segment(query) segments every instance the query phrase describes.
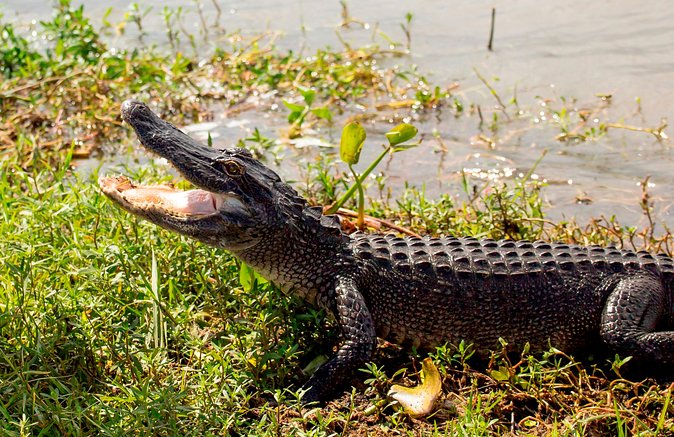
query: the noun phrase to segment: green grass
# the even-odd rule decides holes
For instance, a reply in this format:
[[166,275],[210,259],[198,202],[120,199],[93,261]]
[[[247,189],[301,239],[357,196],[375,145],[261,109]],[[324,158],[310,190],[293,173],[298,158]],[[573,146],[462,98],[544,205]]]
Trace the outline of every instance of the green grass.
[[[247,291],[238,283],[238,264],[226,253],[184,239],[131,216],[110,204],[96,187],[94,178],[82,180],[69,173],[67,157],[61,168],[22,170],[16,160],[4,160],[0,184],[3,267],[0,278],[0,410],[6,435],[83,435],[92,434],[204,435],[208,434],[315,435],[373,433],[451,433],[474,435],[507,433],[511,428],[533,434],[584,435],[591,432],[614,434],[673,430],[671,389],[651,382],[630,382],[611,374],[610,369],[586,367],[555,351],[540,357],[523,356],[518,363],[497,352],[487,366],[468,360],[469,349],[441,348],[433,355],[444,377],[445,401],[438,414],[426,420],[412,420],[388,406],[385,393],[395,374],[406,368],[413,373],[412,358],[402,351],[384,347],[374,362],[384,366],[363,374],[360,386],[323,410],[301,415],[297,408],[298,387],[305,378],[302,371],[316,355],[327,354],[338,338],[322,315],[266,285]],[[419,197],[417,210],[399,210],[414,220],[428,220],[440,213],[469,222],[459,210],[446,204],[428,202]],[[145,168],[136,178],[162,180],[161,172]],[[478,223],[489,223],[489,200],[477,202],[484,205]],[[477,235],[499,233],[486,225]],[[516,201],[507,196],[503,202],[513,206]]]
[[[74,435],[98,431],[115,435],[136,429],[151,434],[194,429],[194,435],[238,427],[250,421],[240,413],[296,379],[301,364],[298,359],[314,346],[323,318],[314,312],[296,316],[294,304],[271,286],[246,293],[238,286],[238,266],[228,255],[164,233],[132,219],[107,202],[92,182],[66,178],[63,171],[28,173],[6,162],[0,190],[3,194],[2,248],[4,267],[1,279],[0,348],[2,410],[7,419],[4,431],[17,433],[44,430],[49,435]],[[152,252],[156,255],[158,275],[156,293],[152,285]]]
[[[386,55],[375,47],[320,50],[311,59],[277,51],[261,37],[224,47],[200,65],[195,58],[163,54],[151,49],[111,53],[82,12],[63,1],[40,31],[55,36],[49,53],[38,50],[9,23],[2,24],[0,103],[0,236],[0,435],[426,435],[504,435],[665,435],[674,433],[673,387],[650,380],[632,382],[621,377],[620,361],[581,364],[557,350],[538,356],[509,357],[497,350],[487,363],[473,359],[469,345],[441,347],[431,353],[444,379],[444,395],[438,412],[426,419],[410,419],[391,405],[384,395],[392,383],[414,383],[422,355],[388,346],[380,348],[353,390],[320,410],[300,411],[297,393],[314,358],[331,353],[338,334],[323,314],[265,284],[242,287],[237,262],[230,255],[164,231],[116,208],[98,191],[95,174],[84,176],[72,171],[73,158],[103,144],[131,141],[116,116],[121,99],[132,96],[160,102],[160,111],[173,121],[196,120],[207,115],[209,103],[263,89],[278,89],[283,96],[294,95],[293,80],[303,71],[298,84],[316,90],[314,107],[328,106],[338,117],[343,104],[367,95],[383,101],[400,101],[411,96],[415,110],[428,110],[444,104],[459,116],[471,110],[471,103],[429,85],[413,72],[395,75],[394,83],[385,80],[390,71],[372,68],[371,60]],[[428,200],[421,188],[408,187],[401,196],[391,198],[384,176],[371,177],[367,213],[421,233],[557,240],[585,243],[613,244],[667,251],[672,247],[671,233],[655,234],[653,228],[639,229],[619,225],[615,218],[599,218],[587,224],[548,222],[540,195],[545,186],[526,177],[507,184],[464,180],[463,201],[448,196]],[[347,176],[334,167],[334,156],[323,154],[306,168],[306,181],[296,184],[315,204],[328,205],[347,189]],[[563,133],[582,133],[584,142],[599,134],[582,130],[582,115],[554,107]],[[167,181],[166,170],[150,164],[131,168],[129,176],[147,181]],[[258,132],[245,142],[262,154],[276,143]],[[227,88],[193,87],[209,74]],[[307,113],[297,133],[313,123],[328,123]],[[651,203],[645,190],[642,207],[648,215]],[[492,117],[493,133],[506,120]],[[201,101],[182,98],[187,93]]]

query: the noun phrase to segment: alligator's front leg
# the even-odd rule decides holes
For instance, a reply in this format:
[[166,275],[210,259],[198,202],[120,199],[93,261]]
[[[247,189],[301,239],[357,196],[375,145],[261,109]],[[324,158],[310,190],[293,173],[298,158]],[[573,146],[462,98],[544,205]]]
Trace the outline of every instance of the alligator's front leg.
[[376,335],[373,320],[361,293],[360,293],[355,282],[351,277],[338,279],[335,291],[333,311],[341,329],[343,343],[334,357],[318,369],[311,377],[303,387],[307,390],[302,399],[303,404],[327,401],[340,392],[362,365],[371,358],[376,345]]
[[674,333],[672,323],[672,305],[670,291],[666,289],[661,278],[654,273],[638,272],[621,279],[617,284],[609,296],[605,306],[602,318],[601,334],[604,341],[616,351],[624,355],[631,355],[638,359],[648,362],[674,365]]

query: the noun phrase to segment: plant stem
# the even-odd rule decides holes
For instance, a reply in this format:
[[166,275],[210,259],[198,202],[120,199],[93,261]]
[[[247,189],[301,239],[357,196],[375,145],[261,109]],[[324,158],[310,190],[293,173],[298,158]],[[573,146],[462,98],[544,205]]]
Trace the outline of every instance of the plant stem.
[[493,51],[493,41],[494,33],[495,21],[495,17],[496,9],[492,7],[491,15],[491,19],[490,34],[487,48],[488,48],[489,51]]
[[495,98],[499,105],[501,110],[506,118],[506,119],[511,120],[506,110],[506,105],[505,105],[496,91],[489,83],[480,73],[476,68],[472,68],[480,81],[487,87],[490,92]]
[[356,190],[365,179],[387,154],[391,149],[389,145],[367,168],[360,176],[361,177],[356,176],[356,183],[350,187],[344,195],[335,203],[331,207],[326,210],[326,214],[335,214],[340,207],[350,198],[351,198]]
[[348,164],[349,168],[354,176],[355,184],[358,190],[358,206],[357,213],[358,211],[357,221],[356,225],[358,229],[362,229],[364,224],[364,189],[363,191],[361,180],[358,175],[353,168],[351,164]]

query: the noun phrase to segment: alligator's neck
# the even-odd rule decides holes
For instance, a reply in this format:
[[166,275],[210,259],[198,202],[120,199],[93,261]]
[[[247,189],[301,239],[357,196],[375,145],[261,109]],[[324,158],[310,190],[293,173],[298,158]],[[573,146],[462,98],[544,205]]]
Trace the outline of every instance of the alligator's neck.
[[281,201],[284,218],[281,225],[271,230],[254,246],[235,252],[236,256],[285,291],[297,295],[315,305],[317,292],[329,285],[333,279],[335,270],[339,268],[348,252],[349,237],[342,233],[337,216],[323,216],[320,208],[307,207],[305,200],[297,195],[289,186],[290,190],[282,197]]

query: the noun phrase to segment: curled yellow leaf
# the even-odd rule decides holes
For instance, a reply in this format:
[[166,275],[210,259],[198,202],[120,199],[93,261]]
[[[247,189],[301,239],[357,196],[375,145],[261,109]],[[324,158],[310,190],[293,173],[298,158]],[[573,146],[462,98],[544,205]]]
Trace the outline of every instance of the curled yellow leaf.
[[393,385],[388,392],[388,396],[397,401],[407,414],[413,417],[420,417],[425,416],[433,412],[436,402],[442,391],[442,386],[439,372],[430,358],[427,358],[422,361],[421,380],[421,384],[414,387],[406,387],[398,385]]

